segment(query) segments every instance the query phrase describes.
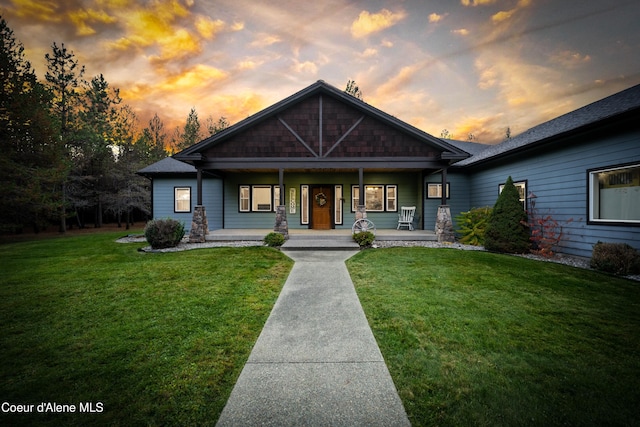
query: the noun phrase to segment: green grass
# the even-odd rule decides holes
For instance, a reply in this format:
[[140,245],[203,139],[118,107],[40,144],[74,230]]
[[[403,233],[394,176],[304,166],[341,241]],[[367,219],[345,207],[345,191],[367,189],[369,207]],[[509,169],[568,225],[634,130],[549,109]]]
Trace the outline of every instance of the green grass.
[[347,262],[357,292],[400,395],[413,425],[463,426],[564,425],[640,425],[640,283],[561,265],[490,253],[422,248],[391,248],[364,251]]
[[0,401],[19,404],[37,404],[43,401],[78,405],[82,402],[102,403],[103,411],[98,413],[6,415],[0,412],[0,425],[164,425],[168,426],[214,425],[292,266],[292,262],[278,251],[270,248],[217,248],[172,253],[150,254],[136,251],[145,244],[122,244],[114,242],[118,234],[108,233],[0,245]]

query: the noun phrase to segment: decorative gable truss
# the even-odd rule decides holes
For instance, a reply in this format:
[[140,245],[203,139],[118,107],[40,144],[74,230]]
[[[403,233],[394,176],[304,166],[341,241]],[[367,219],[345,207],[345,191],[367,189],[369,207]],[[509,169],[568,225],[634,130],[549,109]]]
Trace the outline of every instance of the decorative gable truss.
[[175,156],[179,159],[199,164],[205,169],[227,170],[242,169],[344,169],[362,168],[376,169],[410,169],[417,170],[443,167],[449,160],[465,158],[468,154],[452,146],[386,114],[322,82],[318,82],[297,94],[190,148]]

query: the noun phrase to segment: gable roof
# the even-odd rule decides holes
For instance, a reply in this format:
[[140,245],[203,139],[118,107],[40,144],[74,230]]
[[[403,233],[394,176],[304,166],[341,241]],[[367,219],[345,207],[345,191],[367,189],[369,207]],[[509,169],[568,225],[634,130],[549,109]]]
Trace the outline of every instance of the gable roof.
[[196,168],[192,165],[175,159],[171,157],[167,157],[146,167],[136,172],[138,174],[144,176],[149,176],[161,174],[196,174]]
[[609,119],[640,109],[640,84],[632,87],[568,113],[534,127],[500,144],[488,146],[485,150],[455,164],[456,167],[473,165],[507,155],[522,149],[531,148],[539,144],[553,141],[580,131]]
[[493,145],[467,141],[454,140],[448,139],[443,139],[448,143],[455,146],[460,149],[472,155],[476,155],[490,147]]
[[455,161],[467,158],[469,154],[455,146],[418,129],[346,93],[320,80],[302,90],[222,131],[203,140],[174,155],[176,159],[188,162],[195,162],[204,160],[204,153],[216,146],[256,127],[267,120],[278,116],[295,105],[317,95],[324,95],[359,112],[364,116],[369,117],[409,137],[435,148],[439,153],[439,160]]

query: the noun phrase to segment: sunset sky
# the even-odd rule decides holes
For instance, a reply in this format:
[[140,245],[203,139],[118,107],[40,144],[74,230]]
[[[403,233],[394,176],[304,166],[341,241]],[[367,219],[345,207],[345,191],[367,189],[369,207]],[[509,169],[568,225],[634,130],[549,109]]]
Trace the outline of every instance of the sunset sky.
[[253,1],[247,0],[0,0],[0,13],[13,30],[41,79],[46,71],[44,57],[54,43],[66,45],[86,68],[86,79],[101,73],[112,86],[120,88],[122,99],[136,110],[143,127],[156,112],[169,130],[185,121],[191,107],[195,107],[202,124],[209,115],[216,120],[223,115],[233,124],[321,79],[343,90],[351,78],[362,89],[364,101],[437,137],[445,128],[458,140],[473,132],[477,142],[494,143],[502,141],[508,126],[513,136],[547,120],[640,83],[640,0],[381,0],[369,1],[323,0],[312,1],[286,0]]

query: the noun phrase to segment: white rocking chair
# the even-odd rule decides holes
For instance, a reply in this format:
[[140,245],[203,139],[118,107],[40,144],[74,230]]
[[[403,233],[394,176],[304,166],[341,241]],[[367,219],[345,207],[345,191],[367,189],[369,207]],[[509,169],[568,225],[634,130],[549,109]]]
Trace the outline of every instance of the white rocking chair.
[[416,208],[415,206],[409,207],[405,207],[403,206],[398,217],[398,223],[397,227],[398,231],[401,227],[408,227],[409,230],[412,231],[414,230],[413,223],[414,216]]

